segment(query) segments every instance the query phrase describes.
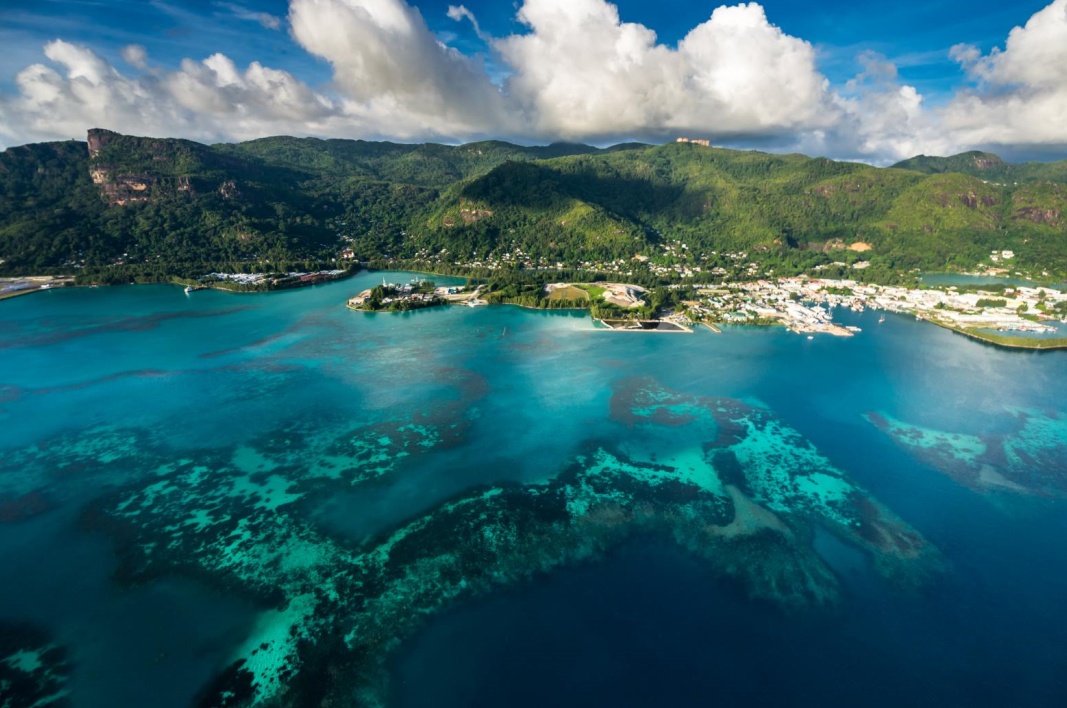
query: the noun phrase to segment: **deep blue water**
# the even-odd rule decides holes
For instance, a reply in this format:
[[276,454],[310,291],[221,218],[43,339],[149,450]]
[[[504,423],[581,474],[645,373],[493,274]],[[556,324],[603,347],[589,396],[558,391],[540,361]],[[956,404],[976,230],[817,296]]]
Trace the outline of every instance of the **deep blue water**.
[[[906,589],[879,571],[877,554],[854,543],[827,518],[762,501],[797,530],[793,543],[815,551],[840,585],[838,598],[824,607],[799,607],[753,598],[742,569],[727,577],[705,559],[656,534],[640,533],[604,552],[439,608],[385,658],[391,676],[390,701],[397,706],[894,705],[1038,706],[1067,704],[1067,564],[1066,473],[1053,458],[1067,441],[1067,355],[1002,350],[905,317],[844,313],[842,323],[863,327],[857,337],[808,339],[774,328],[727,328],[723,334],[636,334],[596,331],[584,313],[542,313],[507,307],[442,309],[401,315],[350,313],[342,302],[383,275],[368,273],[340,283],[277,294],[244,295],[153,286],[51,291],[0,303],[0,647],[19,652],[11,628],[25,622],[65,655],[58,685],[71,706],[185,706],[258,637],[283,606],[296,607],[293,577],[332,553],[363,553],[403,524],[487,484],[546,484],[595,447],[640,456],[642,441],[653,441],[655,460],[668,465],[709,440],[690,440],[692,428],[638,424],[629,429],[610,413],[624,382],[640,378],[691,402],[727,399],[765,410],[794,438],[819,450],[821,464],[888,508],[941,556],[940,570]],[[1025,456],[993,467],[1023,491],[983,487],[868,422],[871,411],[926,432],[966,435],[991,448],[1014,439]],[[235,498],[223,479],[257,485],[260,518],[278,518],[279,560],[244,566],[244,550],[218,555],[205,544]],[[365,431],[387,456],[338,483],[318,462],[345,458],[335,445]],[[202,466],[201,483],[167,505],[151,503],[155,480],[185,479],[171,465]],[[316,626],[317,647],[351,629],[339,611]],[[249,463],[248,449],[276,456],[266,468]],[[302,654],[304,676],[313,675],[312,659]],[[398,456],[396,442],[413,439]]]

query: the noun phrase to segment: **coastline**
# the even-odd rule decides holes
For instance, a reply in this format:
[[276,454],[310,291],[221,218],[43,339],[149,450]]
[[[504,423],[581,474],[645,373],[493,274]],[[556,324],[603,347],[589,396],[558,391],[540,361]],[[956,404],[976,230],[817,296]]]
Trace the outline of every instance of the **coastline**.
[[986,344],[1009,349],[1039,351],[1046,351],[1067,350],[1067,337],[1043,338],[1030,338],[979,332],[966,329],[932,319],[926,319],[926,321],[953,332]]
[[[977,331],[929,317],[924,320],[968,338],[993,346],[1012,350],[1047,351],[1067,350],[1067,337],[1032,338]],[[208,289],[233,293],[269,293],[346,280],[362,272],[377,272],[377,269],[359,268],[336,275],[311,279],[305,282],[295,280],[280,287],[243,287],[238,283],[219,281],[207,283],[177,277],[155,283],[130,283],[135,284],[171,284],[179,287],[192,286],[195,290]],[[591,316],[592,320],[600,325],[599,329],[614,331],[664,333],[693,333],[694,329],[702,324],[715,333],[721,334],[723,330],[705,321],[686,326],[672,320],[643,320],[632,323],[625,321],[613,323]],[[45,290],[74,287],[100,287],[96,285],[76,285],[72,276],[27,276],[16,278],[4,278],[0,282],[30,284],[15,290],[0,293],[0,301]],[[551,311],[557,308],[545,308],[513,303],[478,303],[483,304],[511,304],[522,309]],[[450,300],[417,309],[425,309],[445,305],[467,305],[466,299],[454,301]],[[566,307],[558,311],[591,312],[592,307]],[[420,270],[404,272],[451,277],[462,277]],[[354,311],[364,311],[359,308],[351,307],[346,301],[346,306]]]
[[43,276],[8,277],[0,278],[0,285],[6,285],[0,292],[0,300],[9,299],[38,292],[68,287],[76,287],[72,276]]
[[240,294],[263,294],[298,289],[345,280],[361,273],[362,269],[356,269],[330,277],[325,277],[305,282],[293,282],[281,286],[263,287],[243,287],[238,283],[231,284],[229,280],[205,283],[192,279],[176,277],[160,281],[104,284],[79,284],[74,282],[74,276],[32,276],[0,278],[0,282],[28,282],[41,281],[32,287],[27,287],[7,292],[0,292],[0,301],[43,291],[67,288],[119,287],[129,285],[171,285],[182,288],[191,287],[193,291],[210,290]]
[[[593,317],[593,321],[603,326],[596,329],[601,330],[619,332],[652,333],[685,334],[692,334],[694,329],[670,320],[621,320],[618,325],[612,325],[609,321]],[[625,327],[624,323],[631,323]],[[644,325],[656,325],[649,327]]]

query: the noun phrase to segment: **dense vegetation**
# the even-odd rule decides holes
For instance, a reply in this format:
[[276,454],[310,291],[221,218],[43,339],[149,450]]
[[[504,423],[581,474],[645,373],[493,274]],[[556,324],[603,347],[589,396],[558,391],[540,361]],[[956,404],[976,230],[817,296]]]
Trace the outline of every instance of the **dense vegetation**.
[[[1067,276],[1067,163],[1010,165],[987,153],[968,153],[950,158],[917,157],[889,169],[803,156],[734,151],[675,143],[659,146],[628,144],[604,150],[581,145],[522,147],[492,140],[454,147],[281,137],[210,146],[182,140],[131,137],[91,130],[89,144],[74,141],[23,146],[0,153],[0,274],[73,273],[98,281],[195,277],[214,270],[231,272],[308,270],[356,260],[497,278],[506,270],[514,282],[542,280],[529,275],[541,269],[586,271],[590,278],[607,271],[650,285],[675,279],[685,267],[734,276],[820,272],[882,282],[899,279],[912,270],[974,269],[995,251],[1013,250],[1012,269],[1035,275]],[[859,260],[870,261],[865,270],[850,268]]]
[[1067,161],[1045,162],[1010,163],[991,153],[976,151],[971,151],[948,157],[937,157],[920,155],[898,163],[893,167],[931,174],[954,172],[980,178],[986,181],[1000,183],[1067,182]]

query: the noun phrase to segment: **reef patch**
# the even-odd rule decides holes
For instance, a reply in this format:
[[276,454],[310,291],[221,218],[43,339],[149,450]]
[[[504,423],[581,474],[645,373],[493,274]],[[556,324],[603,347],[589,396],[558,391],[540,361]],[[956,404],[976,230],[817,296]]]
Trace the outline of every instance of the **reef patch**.
[[1006,409],[999,422],[1008,421],[1007,429],[984,435],[939,430],[905,422],[880,412],[868,412],[866,419],[914,458],[946,475],[959,484],[980,493],[1022,495],[1061,498],[1067,495],[1067,416],[1057,412],[1017,408]]
[[259,618],[196,699],[199,706],[301,705],[338,703],[381,706],[390,700],[388,662],[402,641],[441,609],[562,566],[594,560],[635,536],[652,536],[681,546],[754,599],[794,611],[832,606],[841,596],[839,580],[811,545],[816,524],[865,551],[885,576],[906,586],[921,585],[938,567],[939,553],[917,532],[853,482],[801,434],[758,403],[680,394],[646,378],[621,380],[610,398],[610,416],[627,434],[586,440],[563,470],[536,484],[489,484],[467,490],[361,542],[331,533],[316,522],[315,508],[325,496],[398,478],[438,450],[465,445],[470,428],[481,423],[476,403],[488,393],[484,381],[454,369],[442,372],[445,394],[414,411],[395,407],[352,422],[335,413],[299,418],[231,447],[178,448],[141,428],[97,427],[56,436],[49,445],[11,451],[4,464],[29,487],[22,494],[76,480],[102,489],[81,513],[81,528],[108,536],[116,552],[115,582],[128,587],[166,576],[188,577],[258,605]]
[[0,705],[4,708],[63,708],[69,704],[67,683],[69,679],[70,666],[66,649],[54,641],[45,630],[28,623],[0,621]]

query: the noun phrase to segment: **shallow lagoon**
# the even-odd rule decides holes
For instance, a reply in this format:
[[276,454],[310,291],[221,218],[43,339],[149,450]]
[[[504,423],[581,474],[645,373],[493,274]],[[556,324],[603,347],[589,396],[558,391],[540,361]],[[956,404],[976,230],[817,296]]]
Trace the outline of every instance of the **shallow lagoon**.
[[1064,702],[1067,561],[1059,546],[1065,534],[1067,356],[999,350],[903,317],[845,313],[863,332],[853,339],[803,338],[773,328],[727,328],[725,333],[631,335],[597,331],[583,314],[461,307],[395,315],[347,312],[343,300],[383,276],[369,273],[341,283],[270,295],[244,295],[156,286],[49,292],[5,302],[0,310],[0,563],[11,581],[0,584],[0,672],[39,697],[63,694],[70,705],[222,705],[226,694],[303,703],[329,696],[342,704],[447,705],[639,705],[743,700],[811,704],[1046,705]]

